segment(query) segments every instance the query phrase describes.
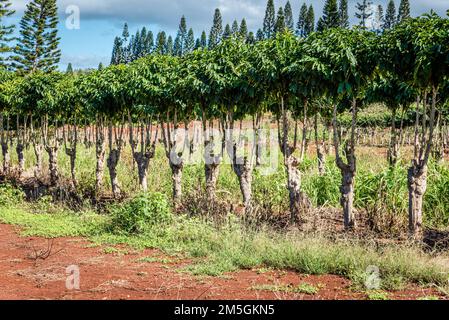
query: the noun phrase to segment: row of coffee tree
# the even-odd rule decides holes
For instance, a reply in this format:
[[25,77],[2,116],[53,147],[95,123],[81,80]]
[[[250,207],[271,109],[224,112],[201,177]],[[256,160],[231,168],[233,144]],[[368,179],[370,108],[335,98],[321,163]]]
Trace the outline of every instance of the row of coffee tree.
[[[144,191],[147,187],[146,176],[158,142],[162,142],[172,174],[174,205],[180,204],[182,196],[182,175],[185,164],[179,152],[175,130],[188,127],[192,121],[200,121],[203,129],[204,167],[207,197],[214,201],[219,169],[223,159],[223,153],[227,153],[239,182],[245,208],[251,207],[252,174],[258,159],[238,151],[241,146],[238,135],[234,133],[243,119],[252,124],[252,130],[257,138],[263,116],[270,112],[276,120],[279,147],[284,159],[292,220],[297,220],[310,204],[302,190],[300,165],[303,160],[308,123],[314,123],[313,129],[317,132],[320,118],[332,128],[336,163],[341,173],[341,203],[346,229],[354,228],[356,223],[353,207],[356,170],[356,124],[359,110],[372,102],[384,102],[396,115],[413,108],[415,113],[413,158],[408,173],[410,233],[418,236],[422,230],[423,200],[427,183],[427,168],[438,124],[447,110],[449,63],[449,21],[433,14],[408,20],[381,35],[357,28],[350,30],[336,28],[314,33],[304,40],[286,32],[273,39],[249,45],[237,39],[228,39],[212,50],[199,49],[183,57],[176,57],[152,54],[127,65],[118,65],[85,74],[33,73],[22,78],[4,70],[0,76],[0,130],[4,174],[11,170],[9,155],[13,140],[19,161],[19,175],[24,169],[24,150],[29,143],[35,150],[37,175],[41,174],[43,153],[48,152],[50,184],[57,187],[59,180],[57,153],[64,149],[70,160],[72,183],[76,189],[75,167],[78,145],[83,137],[96,151],[96,190],[101,192],[104,167],[108,169],[114,197],[121,193],[117,170],[125,142],[129,142],[138,171],[139,183]],[[396,121],[392,121],[391,140],[389,159],[392,166],[398,160],[399,135]],[[352,124],[343,137],[338,120],[338,114],[350,111]],[[324,163],[323,140],[316,135],[318,165],[322,173]],[[226,133],[218,146],[211,133],[214,128]]]

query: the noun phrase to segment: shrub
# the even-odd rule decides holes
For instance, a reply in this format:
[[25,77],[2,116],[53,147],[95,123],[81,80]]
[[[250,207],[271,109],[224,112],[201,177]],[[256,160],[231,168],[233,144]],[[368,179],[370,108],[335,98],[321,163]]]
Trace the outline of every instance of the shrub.
[[0,187],[0,206],[9,206],[18,204],[24,200],[25,196],[23,192],[9,184],[1,184]]
[[169,203],[165,195],[158,193],[143,193],[122,204],[113,206],[111,210],[112,215],[111,224],[111,228],[113,232],[122,233],[141,233],[153,226],[169,222],[172,220],[172,215]]

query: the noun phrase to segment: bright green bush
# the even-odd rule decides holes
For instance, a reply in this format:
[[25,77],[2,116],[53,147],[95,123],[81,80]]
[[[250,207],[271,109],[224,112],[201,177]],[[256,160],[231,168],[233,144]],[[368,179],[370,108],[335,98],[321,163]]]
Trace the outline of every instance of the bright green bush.
[[0,206],[9,206],[13,205],[18,204],[23,201],[25,197],[24,193],[20,189],[16,188],[9,184],[5,183],[6,184],[0,184]]
[[118,233],[142,233],[148,228],[160,224],[166,223],[172,221],[172,214],[170,206],[166,196],[160,193],[143,193],[122,204],[116,205],[111,208],[111,231]]

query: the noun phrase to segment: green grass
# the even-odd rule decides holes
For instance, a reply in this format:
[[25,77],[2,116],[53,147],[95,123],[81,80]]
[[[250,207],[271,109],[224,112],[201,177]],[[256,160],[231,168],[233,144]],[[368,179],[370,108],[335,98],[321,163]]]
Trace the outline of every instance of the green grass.
[[108,231],[109,218],[90,212],[76,214],[62,210],[52,214],[34,214],[31,209],[2,208],[0,210],[0,222],[23,226],[23,235],[32,235],[52,238],[66,236],[84,236],[96,243],[112,246],[124,243],[134,249],[155,248],[169,254],[183,254],[194,259],[192,264],[185,270],[195,274],[217,276],[230,271],[258,268],[289,269],[299,273],[316,275],[331,274],[339,275],[350,279],[361,288],[365,282],[367,267],[372,265],[379,266],[382,289],[395,289],[407,283],[446,286],[449,278],[448,255],[430,255],[422,252],[419,247],[398,245],[379,248],[354,240],[330,240],[319,236],[305,235],[298,232],[280,233],[264,229],[256,231],[245,228],[236,218],[218,228],[203,219],[178,216],[169,224],[151,226],[143,234],[115,234]]
[[320,289],[312,285],[305,283],[303,283],[296,286],[290,285],[259,285],[252,287],[253,290],[266,291],[276,292],[295,293],[314,295],[318,293],[319,290]]
[[378,290],[376,291],[368,292],[367,294],[368,300],[390,300],[388,292],[378,291]]

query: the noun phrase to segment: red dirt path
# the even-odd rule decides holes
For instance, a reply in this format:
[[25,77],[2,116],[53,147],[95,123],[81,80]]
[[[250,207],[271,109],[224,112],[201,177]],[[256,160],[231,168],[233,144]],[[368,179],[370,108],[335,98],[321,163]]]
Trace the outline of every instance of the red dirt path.
[[[0,300],[11,299],[85,299],[104,300],[135,299],[158,300],[169,299],[174,300],[183,299],[194,300],[199,299],[230,300],[247,299],[252,300],[275,299],[367,299],[366,294],[350,290],[350,281],[336,276],[307,276],[288,271],[275,271],[249,270],[226,274],[222,277],[196,277],[184,272],[179,272],[180,268],[189,264],[189,261],[177,261],[163,255],[155,249],[136,252],[122,247],[121,251],[128,250],[127,254],[105,254],[107,246],[93,247],[89,241],[81,238],[55,238],[52,252],[55,253],[45,260],[33,260],[36,250],[45,250],[48,246],[48,240],[41,238],[19,236],[17,227],[0,224]],[[305,283],[313,285],[320,289],[316,295],[255,290],[254,286],[269,285],[296,285]],[[435,290],[411,287],[404,291],[391,293],[390,299],[414,299],[427,296],[441,296]],[[80,269],[80,290],[66,290],[66,268],[70,265],[77,265]],[[138,262],[139,258],[148,256],[157,257],[160,262]]]

